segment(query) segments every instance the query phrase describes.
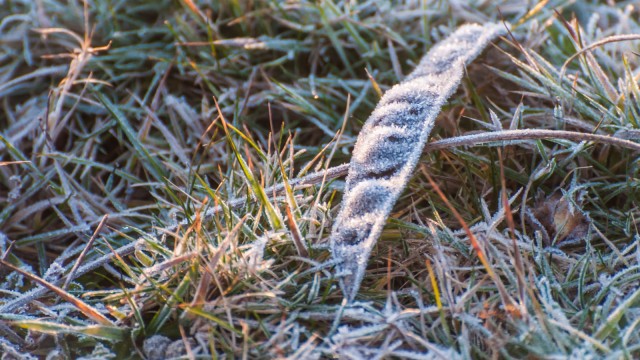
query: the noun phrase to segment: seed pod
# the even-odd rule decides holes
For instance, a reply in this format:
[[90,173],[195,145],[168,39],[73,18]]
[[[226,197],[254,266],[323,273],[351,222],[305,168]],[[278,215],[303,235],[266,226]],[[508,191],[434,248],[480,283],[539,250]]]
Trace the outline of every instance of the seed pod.
[[370,252],[379,236],[390,212],[413,172],[442,105],[456,89],[463,75],[465,65],[472,61],[490,42],[505,31],[505,24],[490,24],[483,25],[463,25],[447,38],[437,44],[426,54],[412,73],[402,82],[386,92],[360,132],[353,153],[347,178],[342,207],[335,221],[331,236],[331,248],[334,259],[339,260],[337,272],[344,295],[350,302],[356,296],[365,271]]

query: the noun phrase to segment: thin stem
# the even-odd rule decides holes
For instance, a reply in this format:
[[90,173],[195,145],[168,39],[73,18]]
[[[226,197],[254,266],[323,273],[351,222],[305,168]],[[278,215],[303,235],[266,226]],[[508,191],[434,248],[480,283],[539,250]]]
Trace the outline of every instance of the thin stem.
[[521,130],[509,130],[481,133],[470,135],[466,135],[437,141],[427,144],[424,149],[426,152],[461,146],[475,145],[483,143],[499,141],[530,140],[549,139],[564,139],[574,141],[591,141],[604,143],[640,152],[640,144],[627,140],[611,136],[560,130],[527,129]]

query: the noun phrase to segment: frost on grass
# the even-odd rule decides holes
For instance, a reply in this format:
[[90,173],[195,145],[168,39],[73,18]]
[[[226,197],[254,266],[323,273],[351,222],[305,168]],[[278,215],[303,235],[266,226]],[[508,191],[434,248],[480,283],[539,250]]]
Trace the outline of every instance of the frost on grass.
[[504,24],[489,24],[483,25],[466,25],[461,27],[450,36],[433,47],[406,80],[387,91],[363,127],[354,148],[346,183],[343,206],[335,222],[331,237],[331,245],[334,258],[341,261],[338,270],[342,289],[347,299],[352,300],[358,291],[370,253],[394,204],[409,180],[443,103],[456,89],[463,75],[465,65],[475,58],[490,42],[505,30]]

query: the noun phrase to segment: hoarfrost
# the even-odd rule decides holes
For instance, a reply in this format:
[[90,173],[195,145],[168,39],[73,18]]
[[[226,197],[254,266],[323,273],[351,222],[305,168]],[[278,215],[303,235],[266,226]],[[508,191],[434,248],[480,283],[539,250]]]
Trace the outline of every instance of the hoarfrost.
[[149,360],[161,360],[165,358],[165,354],[167,347],[171,344],[171,340],[165,336],[159,335],[154,335],[144,340],[143,346],[143,351]]

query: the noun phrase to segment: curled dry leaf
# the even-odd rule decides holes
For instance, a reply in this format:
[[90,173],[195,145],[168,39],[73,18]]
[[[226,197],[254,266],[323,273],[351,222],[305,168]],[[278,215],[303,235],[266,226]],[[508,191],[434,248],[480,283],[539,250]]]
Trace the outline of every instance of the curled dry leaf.
[[[546,246],[553,246],[570,245],[585,240],[589,233],[589,221],[577,207],[560,191],[557,191],[543,199],[538,199],[533,210],[533,216],[536,218],[529,220],[534,228],[541,231]],[[574,200],[577,206],[582,205],[582,199],[578,197]]]
[[463,75],[465,65],[475,58],[490,42],[506,30],[505,25],[489,23],[484,25],[463,25],[447,38],[434,46],[423,58],[414,71],[402,82],[386,92],[369,118],[360,133],[354,149],[347,178],[342,208],[335,222],[331,235],[331,248],[334,259],[339,260],[338,274],[343,292],[348,300],[353,300],[359,289],[370,253],[381,232],[389,213],[411,176],[434,124],[435,119],[445,101],[456,89]]

